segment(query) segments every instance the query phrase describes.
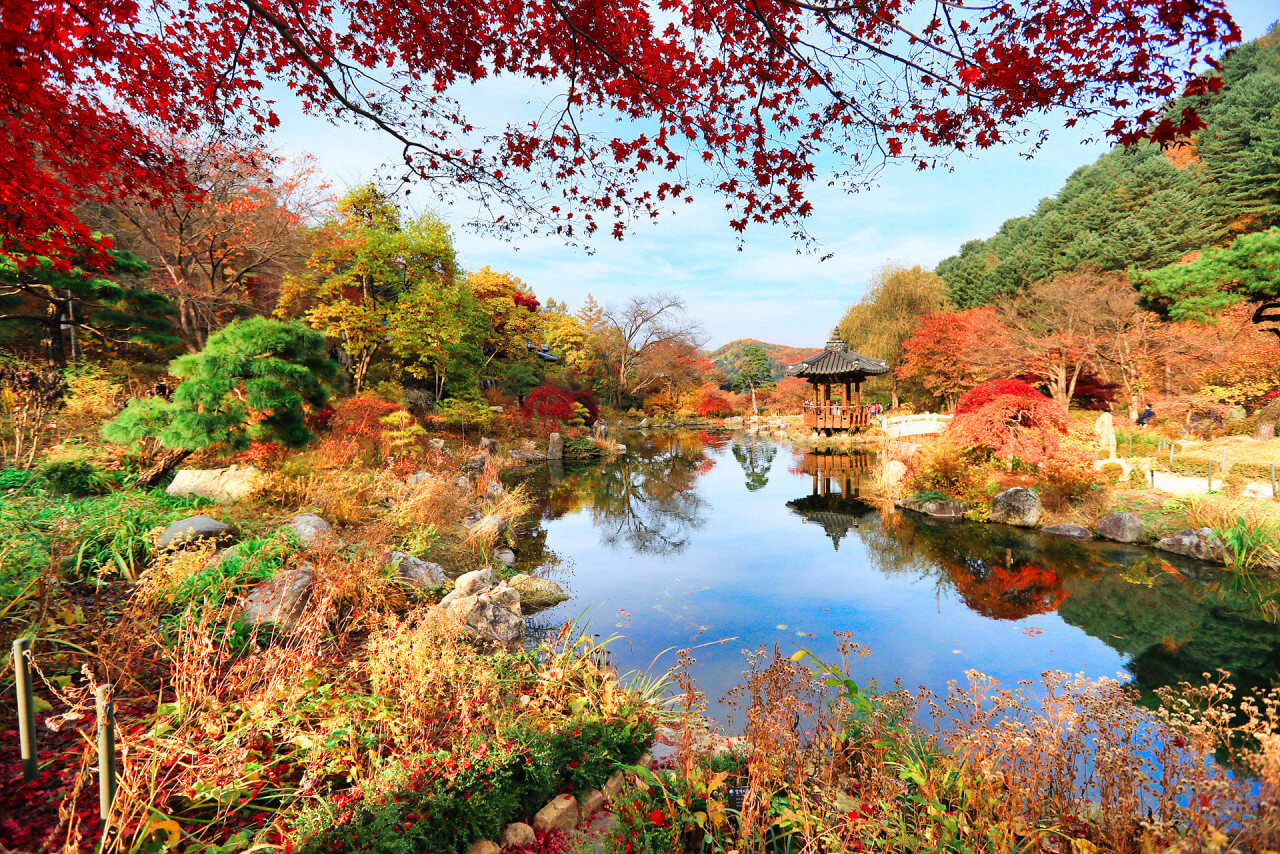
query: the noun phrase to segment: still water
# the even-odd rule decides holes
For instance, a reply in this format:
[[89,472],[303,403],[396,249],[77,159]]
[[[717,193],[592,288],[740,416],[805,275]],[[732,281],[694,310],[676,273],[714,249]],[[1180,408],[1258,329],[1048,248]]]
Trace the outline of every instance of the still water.
[[746,435],[679,432],[628,435],[629,454],[589,466],[541,466],[522,476],[540,509],[541,525],[523,540],[519,568],[557,580],[574,598],[533,619],[547,627],[581,616],[593,634],[619,637],[610,645],[618,668],[663,671],[675,663],[674,650],[695,646],[696,678],[716,717],[726,719],[718,700],[741,681],[744,650],[776,647],[786,656],[803,646],[834,662],[836,632],[847,632],[872,651],[857,667],[854,678],[942,692],[974,668],[1010,686],[1050,669],[1131,680],[1145,693],[1223,667],[1239,687],[1280,684],[1280,629],[1200,564],[1117,544],[1075,542],[995,525],[937,525],[908,514],[882,512],[859,500],[870,459],[858,456],[806,454]]

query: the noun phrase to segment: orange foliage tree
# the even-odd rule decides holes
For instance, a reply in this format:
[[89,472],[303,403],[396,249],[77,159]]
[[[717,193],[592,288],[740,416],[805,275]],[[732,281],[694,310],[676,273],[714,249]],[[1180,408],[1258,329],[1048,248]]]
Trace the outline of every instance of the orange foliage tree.
[[942,399],[947,409],[953,408],[957,398],[962,392],[990,377],[989,369],[981,357],[984,349],[1007,333],[994,307],[984,306],[963,311],[934,312],[925,316],[912,334],[903,342],[904,358],[898,373],[899,379],[916,381],[929,393]]

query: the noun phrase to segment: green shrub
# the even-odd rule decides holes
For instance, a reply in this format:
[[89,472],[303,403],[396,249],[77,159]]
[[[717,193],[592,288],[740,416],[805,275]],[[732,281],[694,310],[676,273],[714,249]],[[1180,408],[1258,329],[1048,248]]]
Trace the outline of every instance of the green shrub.
[[62,460],[47,463],[42,467],[40,472],[45,481],[54,489],[60,492],[81,495],[104,495],[118,485],[112,476],[87,461],[79,460]]
[[0,491],[19,488],[26,486],[33,476],[30,472],[24,470],[11,468],[0,470]]
[[574,458],[583,459],[601,456],[601,450],[595,443],[588,439],[582,438],[577,439],[566,439],[564,442],[563,455],[567,458]]

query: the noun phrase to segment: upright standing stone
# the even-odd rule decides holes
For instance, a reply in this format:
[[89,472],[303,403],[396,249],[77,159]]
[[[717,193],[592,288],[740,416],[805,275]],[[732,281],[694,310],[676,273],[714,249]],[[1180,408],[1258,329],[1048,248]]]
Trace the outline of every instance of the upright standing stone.
[[484,454],[490,456],[496,455],[498,450],[496,440],[489,438],[481,438],[479,441],[479,450]]
[[547,458],[550,460],[559,460],[563,458],[564,444],[563,439],[559,433],[554,432],[549,435]]
[[1099,415],[1095,422],[1094,428],[1095,436],[1095,444],[1098,451],[1106,459],[1116,459],[1117,442],[1112,414],[1108,411]]

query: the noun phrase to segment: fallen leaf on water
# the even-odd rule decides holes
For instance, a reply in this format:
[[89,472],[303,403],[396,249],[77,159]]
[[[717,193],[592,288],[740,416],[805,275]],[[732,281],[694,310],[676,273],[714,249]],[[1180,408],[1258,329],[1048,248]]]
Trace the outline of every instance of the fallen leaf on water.
[[1021,632],[1028,637],[1034,637],[1043,634],[1044,630],[1037,627],[1028,627]]

